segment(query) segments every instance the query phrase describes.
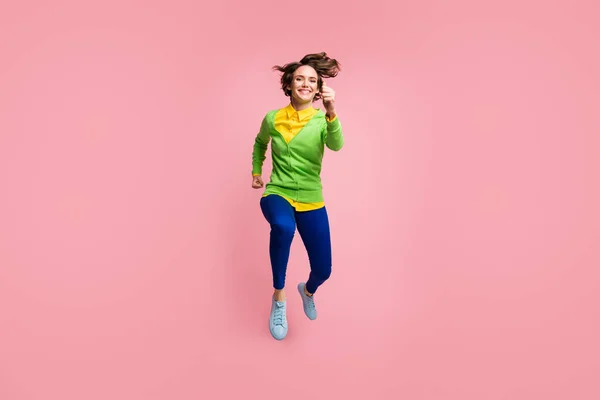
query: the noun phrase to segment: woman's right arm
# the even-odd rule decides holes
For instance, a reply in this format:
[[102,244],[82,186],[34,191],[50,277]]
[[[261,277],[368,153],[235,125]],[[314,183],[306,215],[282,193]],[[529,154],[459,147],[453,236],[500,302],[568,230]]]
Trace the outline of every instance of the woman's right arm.
[[252,170],[253,182],[252,186],[256,188],[262,187],[263,183],[261,177],[263,164],[266,158],[266,153],[270,139],[267,116],[264,116],[260,129],[255,139],[252,156]]

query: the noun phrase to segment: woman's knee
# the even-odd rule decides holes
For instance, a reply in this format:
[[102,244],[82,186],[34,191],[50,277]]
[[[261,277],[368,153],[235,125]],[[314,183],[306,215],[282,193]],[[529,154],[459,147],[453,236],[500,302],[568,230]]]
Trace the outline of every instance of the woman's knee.
[[295,226],[294,222],[284,218],[278,218],[273,220],[271,224],[271,228],[274,233],[283,238],[291,240],[295,233]]

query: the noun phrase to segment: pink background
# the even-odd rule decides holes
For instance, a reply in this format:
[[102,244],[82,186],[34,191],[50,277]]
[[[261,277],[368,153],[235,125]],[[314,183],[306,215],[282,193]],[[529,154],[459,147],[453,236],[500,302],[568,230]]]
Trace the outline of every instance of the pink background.
[[[600,156],[598,8],[593,1],[311,2],[241,1],[135,1],[85,2],[73,1],[2,2],[0,21],[0,400],[122,400],[253,398],[352,398],[472,400],[599,399],[600,319],[599,304]],[[268,256],[268,227],[257,205],[261,192],[251,189],[251,149],[261,119],[268,110],[287,105],[271,67],[323,49],[342,62],[343,72],[328,83],[336,92],[347,145],[340,153],[326,152],[323,176],[334,244],[334,273],[317,297],[320,318],[312,323],[303,314],[294,285],[308,274],[307,257],[297,235],[288,272],[289,335],[282,343],[271,339],[268,330],[271,284]]]

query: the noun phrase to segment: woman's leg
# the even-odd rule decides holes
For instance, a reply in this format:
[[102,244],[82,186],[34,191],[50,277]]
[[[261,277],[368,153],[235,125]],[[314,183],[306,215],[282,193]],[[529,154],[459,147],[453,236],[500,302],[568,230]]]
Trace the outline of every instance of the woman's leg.
[[294,237],[296,226],[294,210],[290,203],[280,196],[274,195],[271,195],[261,198],[260,203],[263,214],[271,228],[269,249],[273,280],[273,286],[276,291],[283,291],[285,284],[285,280],[291,245]]
[[281,197],[276,195],[271,195],[261,198],[260,204],[263,214],[271,227],[269,248],[273,278],[273,285],[275,290],[271,302],[271,309],[269,321],[269,326],[271,334],[276,340],[283,340],[286,336],[288,331],[285,296],[283,289],[285,285],[285,279],[290,250],[295,230],[295,226],[294,210],[288,201]]
[[296,212],[296,219],[298,230],[303,241],[308,254],[311,269],[308,280],[306,284],[302,283],[297,286],[302,298],[305,312],[308,318],[313,319],[317,317],[316,310],[312,296],[323,283],[330,277],[332,270],[332,255],[329,222],[326,207],[315,210],[303,212]]

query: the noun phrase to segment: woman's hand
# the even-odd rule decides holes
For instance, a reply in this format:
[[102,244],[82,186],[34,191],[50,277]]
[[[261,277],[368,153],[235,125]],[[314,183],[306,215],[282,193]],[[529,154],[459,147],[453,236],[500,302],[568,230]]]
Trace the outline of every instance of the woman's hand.
[[261,176],[253,176],[252,183],[252,187],[256,189],[261,188],[264,186]]
[[325,81],[323,81],[321,93],[323,104],[326,110],[326,114],[332,119],[335,115],[335,91],[327,85]]

